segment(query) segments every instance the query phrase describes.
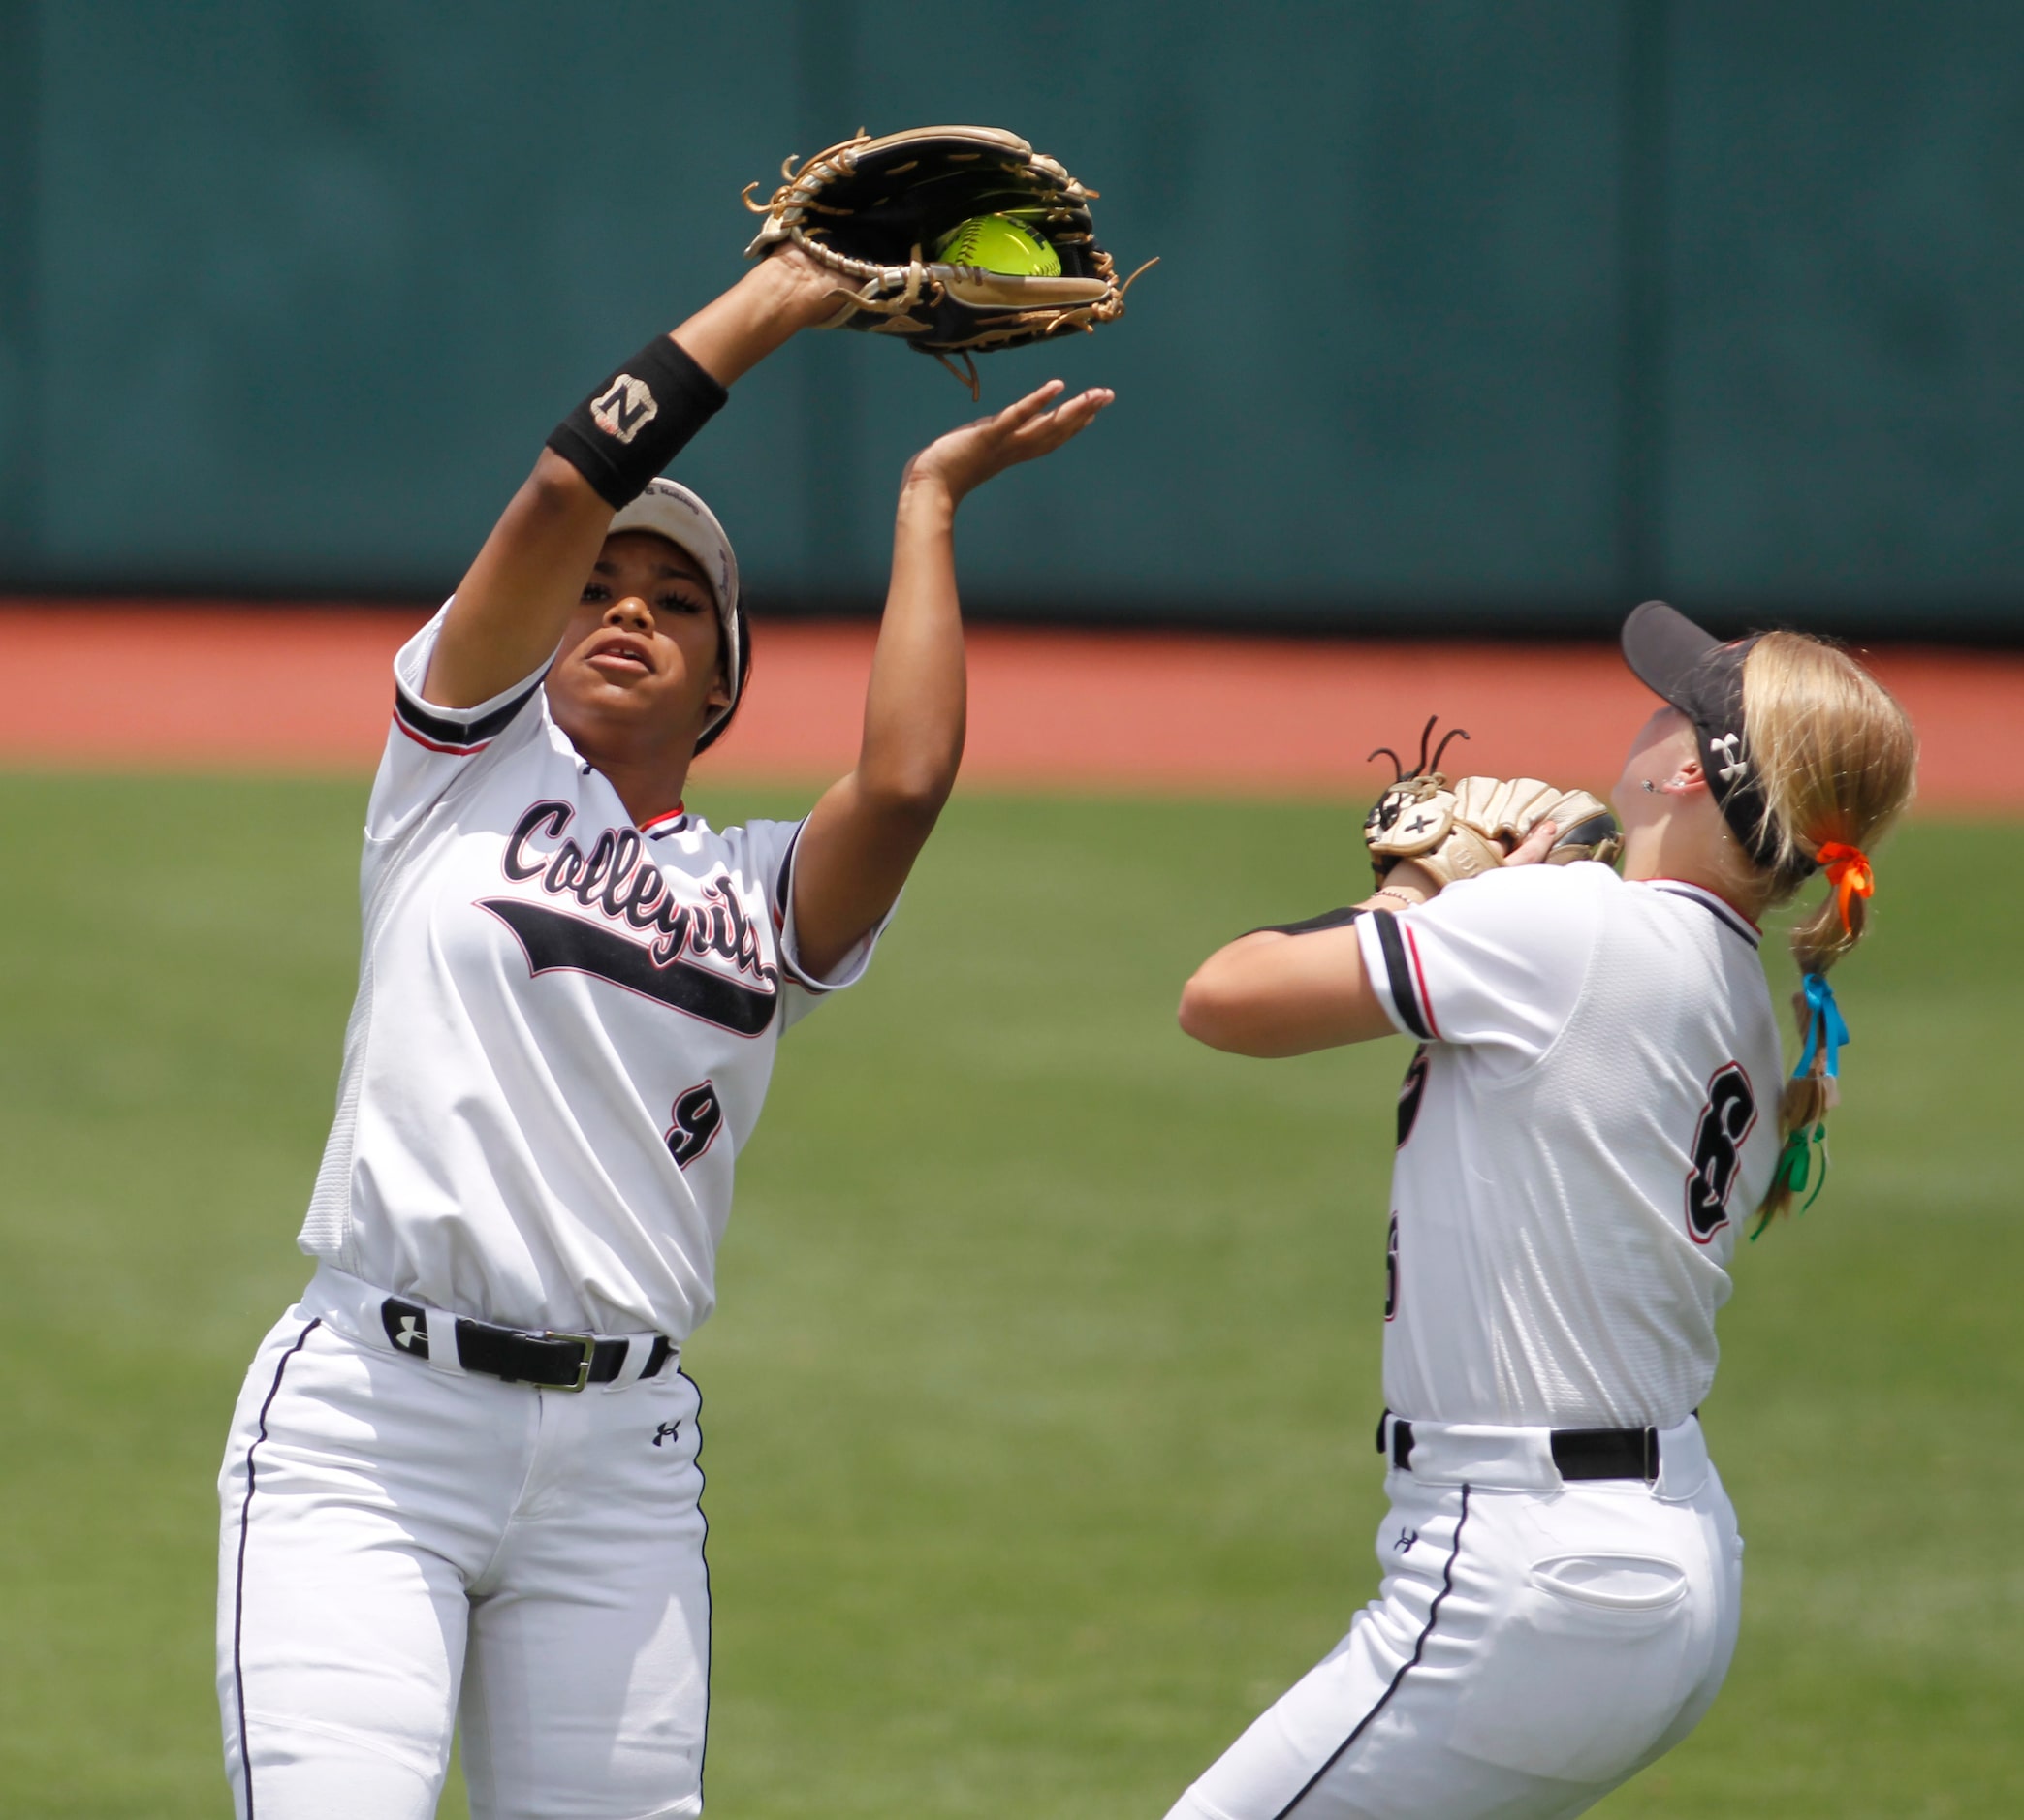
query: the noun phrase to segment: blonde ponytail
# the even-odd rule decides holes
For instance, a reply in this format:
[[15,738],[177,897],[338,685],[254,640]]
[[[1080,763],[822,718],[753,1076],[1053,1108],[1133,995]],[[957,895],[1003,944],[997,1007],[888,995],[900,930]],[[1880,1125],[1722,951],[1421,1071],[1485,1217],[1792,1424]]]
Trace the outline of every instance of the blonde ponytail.
[[1789,942],[1803,981],[1794,1002],[1802,1050],[1798,1068],[1785,1085],[1779,1109],[1783,1151],[1755,1231],[1789,1208],[1796,1193],[1825,1177],[1825,1117],[1838,1099],[1838,1051],[1847,1034],[1826,973],[1860,943],[1869,924],[1872,879],[1866,852],[1909,802],[1915,783],[1916,737],[1901,706],[1846,650],[1800,633],[1773,632],[1755,642],[1743,668],[1745,739],[1763,783],[1765,810],[1759,845],[1776,854],[1768,874],[1767,904],[1787,901],[1818,869],[1827,871],[1829,889],[1819,905],[1793,926]]

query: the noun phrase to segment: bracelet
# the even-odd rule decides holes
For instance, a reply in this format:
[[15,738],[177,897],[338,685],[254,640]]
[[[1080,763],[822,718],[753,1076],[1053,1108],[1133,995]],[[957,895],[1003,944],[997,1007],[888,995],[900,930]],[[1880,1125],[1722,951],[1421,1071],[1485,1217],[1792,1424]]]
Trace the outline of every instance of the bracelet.
[[656,337],[564,419],[547,440],[547,447],[574,466],[616,512],[636,498],[727,400],[728,392],[666,335]]
[[1421,900],[1407,896],[1404,892],[1380,886],[1370,894],[1374,896],[1390,896],[1409,908],[1420,907]]

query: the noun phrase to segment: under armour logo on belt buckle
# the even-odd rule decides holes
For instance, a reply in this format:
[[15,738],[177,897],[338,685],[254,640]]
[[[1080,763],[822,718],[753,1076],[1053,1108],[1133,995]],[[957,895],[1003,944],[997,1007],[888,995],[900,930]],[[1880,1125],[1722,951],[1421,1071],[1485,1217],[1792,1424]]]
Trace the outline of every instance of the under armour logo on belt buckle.
[[1742,755],[1743,737],[1732,733],[1709,739],[1711,754],[1719,755],[1726,761],[1716,773],[1723,782],[1728,783],[1743,775],[1747,769],[1747,759]]
[[400,1318],[400,1331],[394,1336],[395,1344],[411,1350],[420,1340],[426,1344],[427,1336],[419,1325],[417,1317],[403,1314]]

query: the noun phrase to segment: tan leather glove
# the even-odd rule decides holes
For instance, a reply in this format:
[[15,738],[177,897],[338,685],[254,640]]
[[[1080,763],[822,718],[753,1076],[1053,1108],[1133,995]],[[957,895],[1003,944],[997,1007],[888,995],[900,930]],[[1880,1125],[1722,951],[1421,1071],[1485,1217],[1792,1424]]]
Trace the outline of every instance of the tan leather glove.
[[1505,857],[1542,819],[1555,822],[1558,834],[1545,862],[1559,865],[1588,859],[1614,865],[1622,850],[1622,832],[1608,805],[1587,791],[1564,791],[1536,779],[1462,778],[1450,786],[1443,773],[1433,771],[1400,779],[1380,797],[1365,822],[1365,838],[1379,884],[1395,864],[1409,858],[1443,885],[1502,866]]

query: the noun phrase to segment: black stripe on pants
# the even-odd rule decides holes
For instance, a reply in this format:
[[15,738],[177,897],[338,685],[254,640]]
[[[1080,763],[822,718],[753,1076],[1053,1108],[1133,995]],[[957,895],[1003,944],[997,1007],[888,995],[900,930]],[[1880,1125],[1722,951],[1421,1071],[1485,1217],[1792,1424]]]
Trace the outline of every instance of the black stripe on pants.
[[1285,1820],[1384,1710],[1411,1671],[1422,1659],[1425,1645],[1435,1628],[1441,1606],[1452,1589],[1452,1577],[1468,1517],[1471,1488],[1466,1482],[1462,1487],[1462,1502],[1447,1560],[1444,1564],[1441,1588],[1430,1606],[1428,1617],[1417,1638],[1410,1657],[1400,1669],[1376,1702],[1288,1803],[1274,1816],[1274,1820]]
[[256,1473],[254,1452],[267,1437],[267,1420],[272,1404],[279,1392],[288,1363],[300,1352],[311,1334],[322,1324],[320,1319],[313,1319],[277,1364],[272,1385],[261,1408],[257,1437],[249,1446],[246,1461],[247,1485],[242,1502],[235,1590],[234,1673],[245,1804],[245,1820],[254,1820],[254,1804],[241,1655],[245,1569],[250,1508],[254,1493]]

